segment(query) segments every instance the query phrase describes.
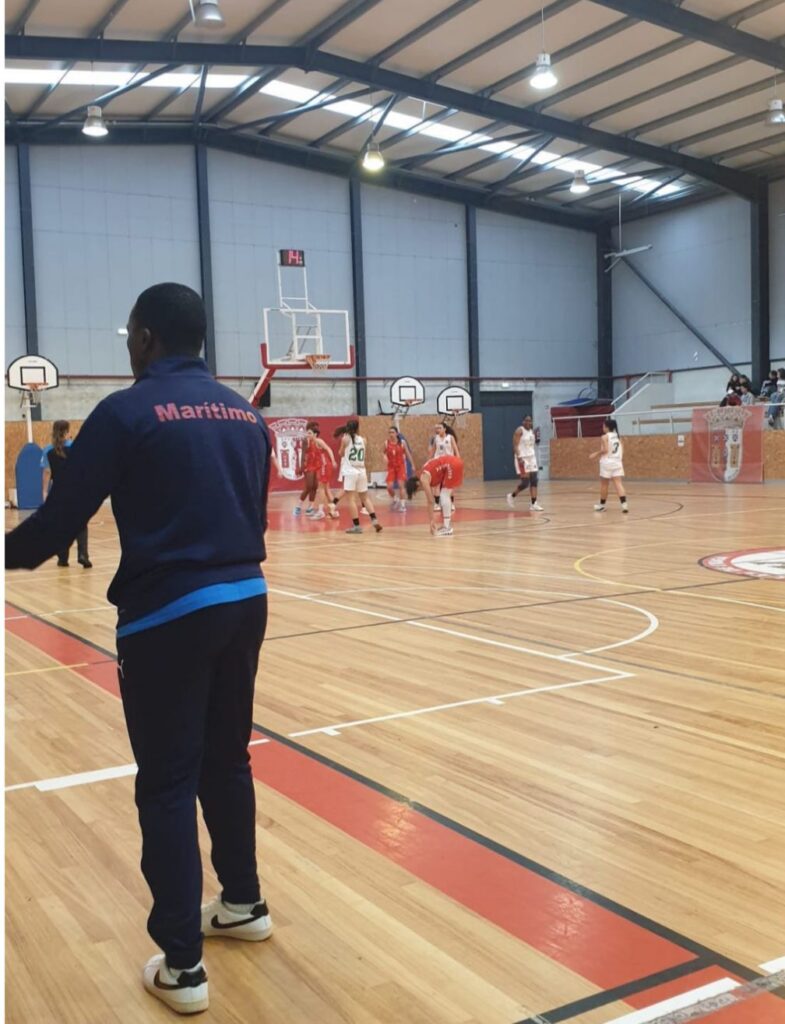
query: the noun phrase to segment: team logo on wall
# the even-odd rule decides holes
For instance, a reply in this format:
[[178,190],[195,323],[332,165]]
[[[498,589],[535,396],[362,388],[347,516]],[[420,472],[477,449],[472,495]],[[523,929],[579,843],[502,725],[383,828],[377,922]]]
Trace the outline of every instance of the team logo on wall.
[[785,581],[785,549],[754,549],[750,550],[715,554],[700,559],[699,564],[708,569],[737,575],[763,579],[777,579]]
[[733,482],[739,476],[743,460],[744,426],[751,413],[743,406],[736,407],[730,406],[723,408],[712,408],[705,413],[709,435],[708,456],[708,466],[712,477],[719,482],[726,483]]
[[306,438],[306,429],[308,420],[304,418],[281,418],[268,423],[275,438],[275,452],[281,471],[281,475],[288,480],[297,480],[302,478],[301,468],[302,462],[302,454]]

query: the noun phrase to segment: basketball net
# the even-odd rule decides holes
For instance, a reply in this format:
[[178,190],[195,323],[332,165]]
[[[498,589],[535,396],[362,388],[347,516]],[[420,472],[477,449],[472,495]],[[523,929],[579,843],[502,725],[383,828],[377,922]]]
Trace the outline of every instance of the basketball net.
[[304,356],[306,362],[313,373],[320,376],[326,373],[330,364],[330,354],[324,353],[311,353]]

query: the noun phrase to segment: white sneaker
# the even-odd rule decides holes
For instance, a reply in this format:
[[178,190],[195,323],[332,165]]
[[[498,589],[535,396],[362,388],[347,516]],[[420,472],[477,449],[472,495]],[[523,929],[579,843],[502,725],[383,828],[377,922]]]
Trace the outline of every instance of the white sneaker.
[[370,513],[367,508],[363,506],[360,511],[361,516],[362,515],[368,516],[371,514]]
[[396,498],[392,500],[391,505],[391,510],[396,511],[397,511],[400,505],[400,501]]
[[143,969],[143,985],[148,992],[179,1014],[194,1014],[207,1010],[209,1005],[207,975],[202,963],[190,971],[182,971],[171,969],[167,966],[164,954],[158,954],[150,959]]
[[626,501],[622,503],[621,504],[621,511],[626,514],[629,513],[629,508]]
[[535,501],[536,502],[532,502],[530,508],[534,511],[544,511],[543,507],[537,502]]
[[605,511],[606,507],[606,505],[602,503],[596,503],[594,506],[594,510],[600,512]]
[[451,527],[441,527],[435,531],[434,536],[452,536],[454,531]]
[[339,518],[339,513],[335,507],[331,507],[328,511],[329,518],[335,519]]
[[514,497],[512,493],[508,493],[506,496],[506,500],[507,504],[511,509],[515,508],[515,504]]
[[319,510],[315,512],[310,516],[311,520],[322,520],[326,518],[325,512],[323,510]]
[[202,930],[205,937],[220,937],[238,939],[249,941],[261,941],[266,939],[272,934],[272,922],[265,900],[260,901],[248,912],[238,912],[231,910],[225,905],[220,897],[201,907],[201,918]]

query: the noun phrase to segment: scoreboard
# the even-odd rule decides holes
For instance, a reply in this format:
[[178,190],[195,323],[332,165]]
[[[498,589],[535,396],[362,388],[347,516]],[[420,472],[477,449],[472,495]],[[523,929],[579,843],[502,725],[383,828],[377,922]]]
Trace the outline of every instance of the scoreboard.
[[286,267],[305,268],[305,254],[303,250],[291,249],[283,249],[279,251],[279,266]]

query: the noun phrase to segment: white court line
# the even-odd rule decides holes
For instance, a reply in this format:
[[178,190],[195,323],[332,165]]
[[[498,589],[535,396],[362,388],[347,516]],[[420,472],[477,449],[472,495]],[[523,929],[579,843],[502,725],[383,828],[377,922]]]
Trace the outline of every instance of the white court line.
[[591,664],[581,661],[573,654],[557,655],[518,645],[478,636],[420,621],[413,622],[387,614],[294,593],[276,588],[270,588],[271,592],[296,599],[352,612],[415,628],[425,629],[486,645],[514,651],[554,661],[566,661],[577,666],[605,672],[617,674],[619,678],[627,678],[630,674],[621,672],[613,667]]
[[760,964],[760,969],[768,973],[776,973],[779,971],[785,970],[785,956]]
[[637,1011],[612,1020],[607,1024],[650,1024],[670,1012],[692,1006],[699,1003],[703,1000],[726,993],[738,987],[739,983],[729,978],[724,978]]
[[[134,775],[137,771],[137,765],[134,763],[113,767],[30,782],[11,785],[5,787],[5,792],[34,788],[41,792],[63,789]],[[268,737],[250,741],[248,745],[250,747],[272,742]]]
[[637,611],[649,619],[649,626],[640,633],[633,637],[614,643],[586,650],[578,653],[587,654],[594,654],[628,645],[639,641],[646,638],[659,628],[660,623],[657,617],[652,613],[640,607],[616,600],[599,598],[598,601],[605,603],[616,605]]
[[503,705],[505,701],[541,693],[561,690],[610,681],[617,681],[623,678],[633,678],[629,672],[616,675],[532,688],[486,697],[475,698],[401,712],[397,712],[365,719],[332,724],[328,726],[299,731],[288,734],[289,738],[297,738],[321,733],[331,736],[337,736],[343,730],[355,727],[414,717],[436,712],[479,704]]

